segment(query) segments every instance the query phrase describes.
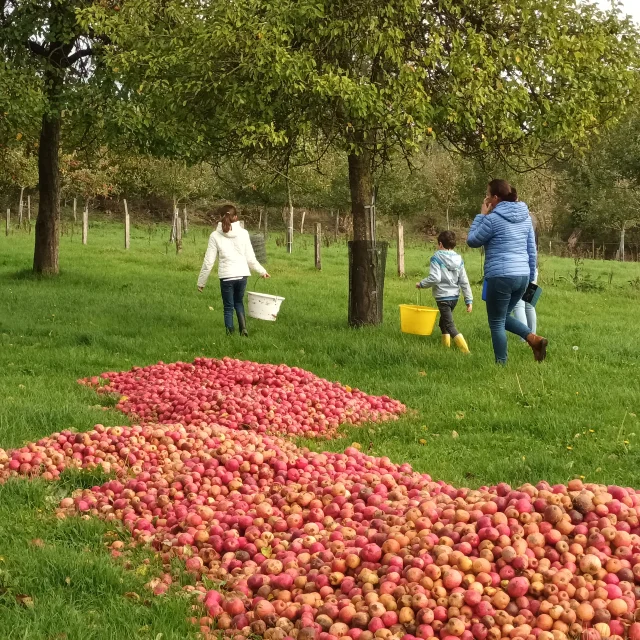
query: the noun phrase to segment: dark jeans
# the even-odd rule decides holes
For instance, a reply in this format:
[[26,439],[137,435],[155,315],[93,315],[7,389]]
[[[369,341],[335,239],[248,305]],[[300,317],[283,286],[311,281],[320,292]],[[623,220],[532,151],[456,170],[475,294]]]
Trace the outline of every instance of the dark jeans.
[[527,289],[530,279],[526,276],[520,277],[499,277],[487,279],[486,303],[488,319],[496,362],[500,364],[506,364],[507,358],[507,340],[506,331],[513,333],[524,339],[531,333],[530,329],[524,324],[511,316],[512,311]]
[[449,334],[453,340],[459,334],[454,323],[453,316],[453,312],[459,300],[437,300],[436,303],[440,313],[439,327],[443,335]]
[[224,314],[224,322],[227,329],[233,332],[234,326],[233,314],[234,308],[240,325],[244,324],[245,311],[243,301],[245,291],[247,283],[247,276],[239,280],[220,280],[221,292],[223,302]]

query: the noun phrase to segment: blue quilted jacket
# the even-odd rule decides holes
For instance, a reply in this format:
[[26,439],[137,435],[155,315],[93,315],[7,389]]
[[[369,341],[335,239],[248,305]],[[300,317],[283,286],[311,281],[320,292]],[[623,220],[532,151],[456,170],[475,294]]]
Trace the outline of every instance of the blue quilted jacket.
[[489,215],[477,215],[471,226],[466,243],[473,248],[485,247],[485,261],[484,274],[485,278],[527,276],[531,282],[535,280],[537,257],[534,229],[527,205],[523,202],[509,202],[503,201],[498,204]]

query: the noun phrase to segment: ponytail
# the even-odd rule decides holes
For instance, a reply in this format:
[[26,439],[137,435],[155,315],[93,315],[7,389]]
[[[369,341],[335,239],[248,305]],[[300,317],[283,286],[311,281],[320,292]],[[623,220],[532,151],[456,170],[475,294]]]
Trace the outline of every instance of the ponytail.
[[516,202],[518,198],[517,190],[505,180],[501,179],[495,179],[490,182],[488,186],[490,195],[498,197],[501,201],[512,202]]
[[227,234],[231,229],[232,223],[238,221],[238,215],[235,206],[231,205],[223,205],[218,211],[218,216],[220,220],[222,227],[222,231]]

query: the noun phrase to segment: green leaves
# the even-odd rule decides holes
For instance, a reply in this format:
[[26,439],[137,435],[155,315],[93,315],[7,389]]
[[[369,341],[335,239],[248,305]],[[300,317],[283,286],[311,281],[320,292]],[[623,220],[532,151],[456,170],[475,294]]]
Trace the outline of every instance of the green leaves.
[[[212,154],[276,152],[287,158],[294,152],[312,156],[319,151],[307,138],[327,140],[337,149],[354,149],[354,131],[369,132],[366,144],[382,160],[395,148],[410,148],[434,134],[469,154],[522,155],[553,155],[566,146],[584,146],[594,127],[615,117],[636,82],[637,34],[632,24],[612,14],[566,0],[553,0],[542,7],[534,0],[515,0],[497,5],[491,0],[441,1],[436,7],[414,0],[377,0],[364,4],[349,1],[287,0],[240,0],[232,4],[202,3],[195,0],[129,0],[124,11],[116,13],[95,5],[80,13],[80,21],[112,39],[107,61],[125,87],[130,87],[129,100],[150,117],[174,153],[195,158]],[[150,133],[147,121],[135,116],[129,123],[141,136]]]

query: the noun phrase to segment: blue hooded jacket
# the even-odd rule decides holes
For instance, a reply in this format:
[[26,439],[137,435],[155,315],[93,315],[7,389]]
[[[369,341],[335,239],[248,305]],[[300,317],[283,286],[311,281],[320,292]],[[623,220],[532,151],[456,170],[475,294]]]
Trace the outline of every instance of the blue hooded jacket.
[[466,243],[473,248],[485,247],[485,261],[484,278],[528,276],[532,283],[536,275],[537,254],[534,229],[527,205],[523,202],[513,202],[501,201],[489,215],[478,215],[472,223]]

